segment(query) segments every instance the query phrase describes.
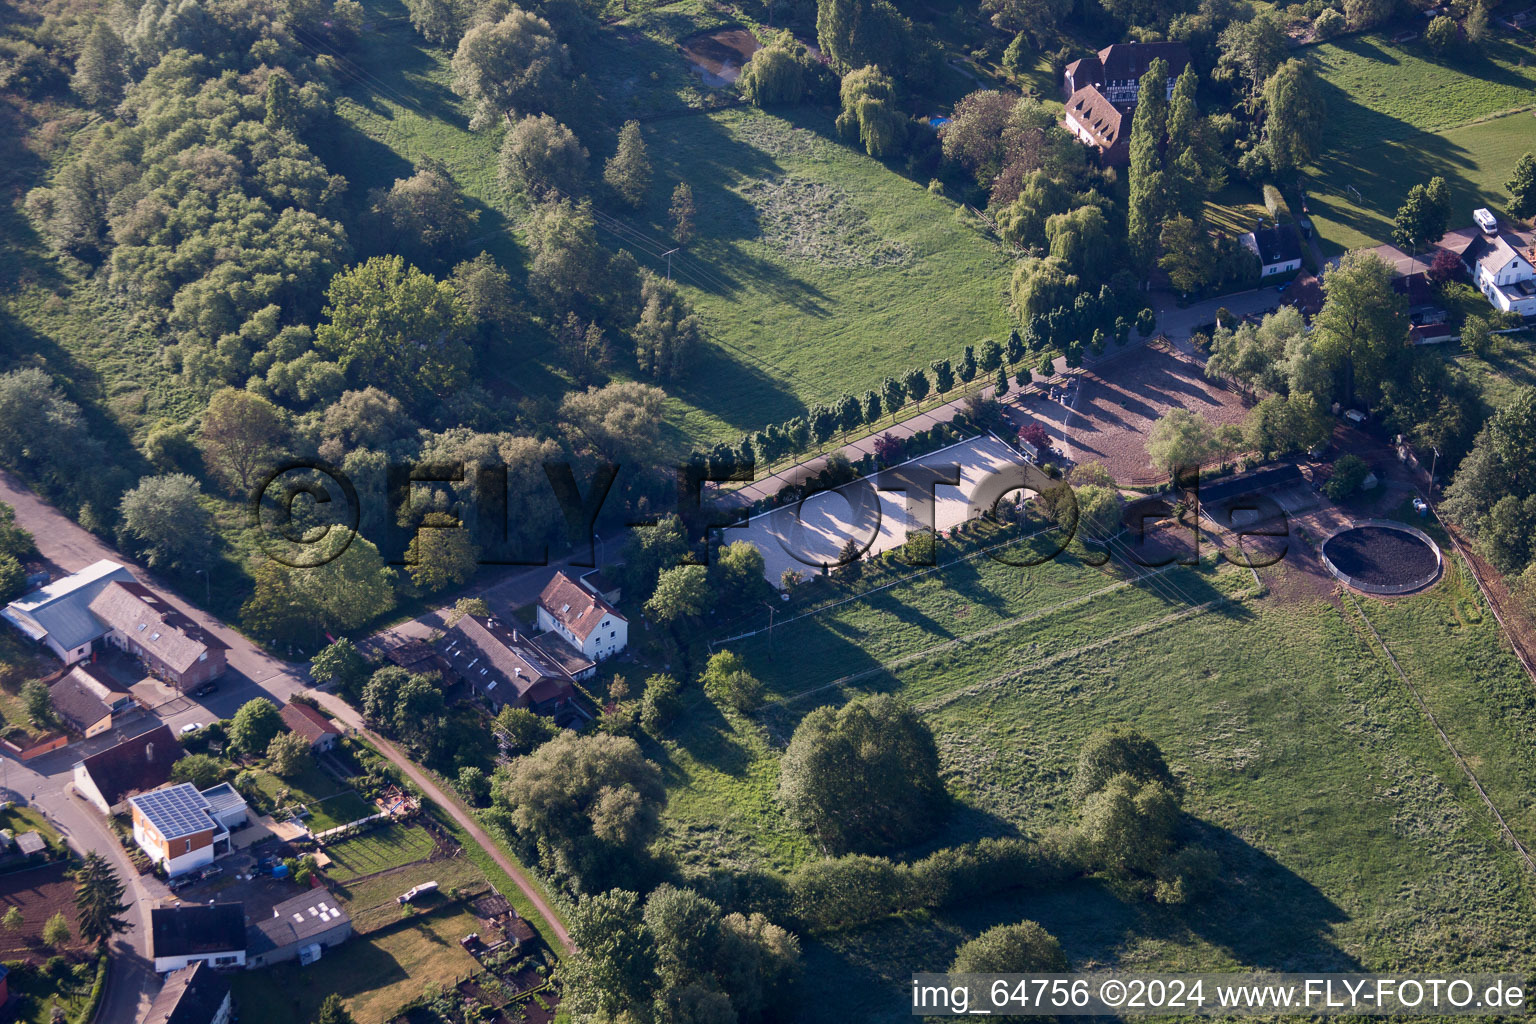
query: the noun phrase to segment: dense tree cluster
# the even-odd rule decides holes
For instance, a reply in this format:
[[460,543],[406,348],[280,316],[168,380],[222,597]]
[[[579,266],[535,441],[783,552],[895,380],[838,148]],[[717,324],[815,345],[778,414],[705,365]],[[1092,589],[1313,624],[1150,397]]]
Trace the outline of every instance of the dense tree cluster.
[[791,996],[799,973],[800,946],[796,936],[759,914],[725,913],[714,901],[689,888],[663,884],[644,897],[622,888],[579,898],[571,918],[571,933],[579,951],[561,963],[565,994],[561,1008],[580,1024],[634,1020],[765,1022],[790,1019]]
[[514,844],[522,856],[577,892],[596,893],[620,882],[630,882],[646,873],[649,847],[659,828],[659,811],[665,797],[660,774],[632,739],[597,733],[584,736],[564,732],[497,770],[492,795]]

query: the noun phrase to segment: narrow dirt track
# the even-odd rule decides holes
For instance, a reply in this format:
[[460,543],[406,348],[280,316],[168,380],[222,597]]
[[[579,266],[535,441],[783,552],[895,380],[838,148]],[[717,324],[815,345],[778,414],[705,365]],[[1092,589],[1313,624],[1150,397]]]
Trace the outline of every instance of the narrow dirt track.
[[544,918],[560,945],[568,952],[576,948],[559,916],[545,898],[524,875],[524,869],[507,856],[481,826],[438,786],[434,780],[415,765],[391,742],[366,727],[357,711],[334,696],[318,691],[311,691],[311,695],[324,705],[327,712],[355,730],[372,744],[394,764],[430,799],[451,816],[513,881]]

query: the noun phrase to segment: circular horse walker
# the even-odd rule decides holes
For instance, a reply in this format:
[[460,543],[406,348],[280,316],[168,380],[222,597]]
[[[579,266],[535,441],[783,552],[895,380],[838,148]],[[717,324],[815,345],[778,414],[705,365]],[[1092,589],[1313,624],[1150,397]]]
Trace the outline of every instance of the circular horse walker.
[[1331,574],[1348,586],[1367,594],[1394,595],[1410,593],[1428,586],[1438,580],[1443,570],[1443,555],[1435,541],[1418,528],[1392,520],[1371,519],[1354,522],[1337,530],[1323,540],[1320,550],[1321,560]]

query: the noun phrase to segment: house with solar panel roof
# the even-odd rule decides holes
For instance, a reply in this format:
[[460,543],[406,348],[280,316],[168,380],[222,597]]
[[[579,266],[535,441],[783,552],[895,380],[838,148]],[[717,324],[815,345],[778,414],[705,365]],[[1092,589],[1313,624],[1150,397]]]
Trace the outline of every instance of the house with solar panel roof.
[[242,797],[226,782],[202,792],[189,783],[180,783],[130,797],[134,839],[139,847],[154,861],[164,867],[170,878],[202,868],[230,851],[230,830],[246,823],[249,811]]

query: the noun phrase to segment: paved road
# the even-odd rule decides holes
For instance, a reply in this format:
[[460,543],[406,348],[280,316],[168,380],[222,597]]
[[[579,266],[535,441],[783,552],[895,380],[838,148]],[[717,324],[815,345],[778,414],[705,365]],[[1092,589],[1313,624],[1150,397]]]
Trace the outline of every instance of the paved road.
[[[15,507],[17,523],[33,533],[40,554],[57,576],[72,573],[104,558],[120,562],[178,609],[229,645],[229,670],[213,694],[198,700],[158,684],[161,700],[154,713],[131,718],[108,734],[78,742],[25,763],[0,758],[9,788],[19,798],[47,809],[76,848],[108,851],[128,884],[133,928],[112,944],[113,963],[99,1021],[117,1022],[139,1020],[161,985],[149,959],[146,907],[169,892],[157,880],[139,878],[99,814],[67,789],[73,765],[85,756],[165,722],[175,729],[229,717],[246,701],[263,695],[282,705],[298,692],[310,692],[340,721],[365,734],[489,853],[543,914],[561,942],[570,948],[569,935],[546,900],[470,816],[452,802],[392,744],[363,728],[361,716],[338,698],[308,689],[307,666],[271,656],[243,635],[162,585],[153,574],[78,525],[35,494],[13,474],[0,469],[0,500]],[[516,606],[532,601],[557,568],[552,566],[521,570],[487,580],[470,593],[486,596],[493,606]],[[442,609],[396,629],[419,636],[441,626]]]
[[111,942],[112,963],[97,1020],[114,1023],[140,1020],[162,985],[149,957],[148,908],[170,893],[154,876],[140,876],[97,811],[73,792],[69,784],[71,766],[78,756],[63,749],[25,764],[4,758],[0,763],[9,797],[36,805],[63,834],[78,854],[95,850],[107,856],[124,882],[129,930]]

